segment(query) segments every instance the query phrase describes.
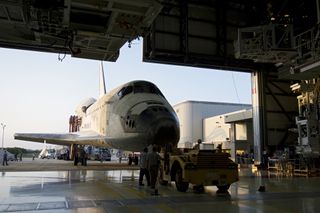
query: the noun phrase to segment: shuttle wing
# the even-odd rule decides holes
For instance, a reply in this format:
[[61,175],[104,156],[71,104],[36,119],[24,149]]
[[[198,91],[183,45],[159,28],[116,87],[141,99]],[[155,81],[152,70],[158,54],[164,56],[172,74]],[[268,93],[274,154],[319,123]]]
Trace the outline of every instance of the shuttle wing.
[[29,133],[16,133],[14,136],[15,139],[23,140],[28,141],[39,142],[43,143],[45,142],[50,144],[63,145],[79,144],[88,145],[103,146],[105,139],[108,139],[104,136],[100,135],[95,132],[91,131],[86,131],[88,132],[83,132],[61,133]]
[[130,143],[133,147],[140,144],[136,142],[141,141],[140,134],[134,133],[125,136],[115,137],[110,137],[103,135],[101,135],[93,131],[82,131],[84,132],[60,133],[17,133],[14,135],[14,139],[36,142],[44,143],[45,142],[49,144],[62,145],[70,145],[74,144],[83,145],[90,145],[98,147],[117,148],[125,149]]

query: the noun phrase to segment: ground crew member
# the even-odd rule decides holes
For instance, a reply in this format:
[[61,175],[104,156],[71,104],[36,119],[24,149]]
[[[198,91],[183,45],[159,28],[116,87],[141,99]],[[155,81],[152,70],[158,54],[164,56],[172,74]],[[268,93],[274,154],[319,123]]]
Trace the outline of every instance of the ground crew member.
[[143,182],[143,178],[144,176],[146,177],[147,185],[150,186],[150,177],[149,172],[147,166],[147,154],[148,150],[149,149],[145,148],[144,149],[140,156],[139,166],[140,166],[139,180],[139,184],[140,186],[144,186]]
[[202,143],[201,139],[198,139],[197,143],[193,148],[193,149],[198,150],[200,150],[200,144]]
[[74,145],[74,166],[77,166],[79,161],[80,161],[80,151],[78,145]]
[[84,148],[83,146],[80,153],[81,159],[81,165],[83,166],[87,166],[87,155],[84,149]]
[[5,150],[3,154],[3,163],[2,161],[3,166],[8,165],[7,155],[7,151]]
[[133,157],[131,153],[129,153],[128,160],[128,165],[132,165],[133,159]]
[[156,195],[157,193],[157,189],[156,189],[155,188],[156,182],[157,180],[160,163],[161,158],[159,154],[157,152],[157,148],[155,147],[153,147],[152,152],[147,154],[147,162],[148,168],[150,175],[151,189],[155,189],[155,192]]

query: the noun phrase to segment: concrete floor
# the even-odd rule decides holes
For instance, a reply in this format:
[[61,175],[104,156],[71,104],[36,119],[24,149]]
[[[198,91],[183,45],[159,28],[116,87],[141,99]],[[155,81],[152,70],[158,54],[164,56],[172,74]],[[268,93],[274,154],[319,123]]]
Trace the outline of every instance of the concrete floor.
[[140,167],[133,165],[128,165],[127,161],[123,161],[119,163],[117,158],[114,158],[110,161],[102,161],[104,162],[89,160],[88,159],[87,166],[82,166],[79,162],[77,166],[74,166],[73,161],[68,161],[53,159],[40,159],[36,158],[33,160],[30,158],[23,158],[23,161],[8,161],[9,166],[4,166],[0,165],[0,171],[10,172],[11,171],[60,171],[83,170],[110,170],[121,169],[121,170],[125,169],[129,170],[133,169],[137,169]]
[[[199,213],[206,212],[259,213],[263,212],[278,213],[316,213],[320,212],[320,177],[285,177],[271,174],[267,172],[253,171],[249,169],[240,169],[240,181],[230,186],[229,194],[216,195],[217,188],[213,186],[205,187],[205,193],[199,194],[193,192],[191,188],[185,193],[178,192],[173,184],[168,186],[159,186],[159,196],[151,196],[152,191],[147,186],[139,187],[137,182],[138,170],[125,170],[93,171],[88,170],[56,171],[10,172],[2,170],[0,178],[0,212],[125,212],[172,212]],[[266,192],[260,192],[256,190],[263,184],[266,188]]]

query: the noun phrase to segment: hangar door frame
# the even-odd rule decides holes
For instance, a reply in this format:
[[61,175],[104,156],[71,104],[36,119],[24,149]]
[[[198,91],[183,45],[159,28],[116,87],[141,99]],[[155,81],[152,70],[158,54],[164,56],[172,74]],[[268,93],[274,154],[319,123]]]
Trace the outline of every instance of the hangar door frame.
[[[215,69],[219,69],[248,72],[252,73],[252,87],[255,83],[258,92],[252,96],[252,100],[256,100],[253,104],[254,151],[255,159],[255,164],[260,164],[263,150],[273,151],[275,147],[280,147],[287,143],[291,143],[297,139],[287,130],[295,125],[294,118],[298,113],[297,108],[291,106],[297,106],[296,96],[290,90],[290,81],[283,80],[279,80],[277,76],[277,71],[265,64],[254,63],[252,60],[235,59],[235,41],[238,37],[238,30],[245,27],[258,25],[259,18],[262,14],[256,14],[252,9],[250,2],[232,1],[209,1],[197,4],[191,1],[171,1],[172,3],[164,7],[151,26],[149,33],[144,36],[143,53],[143,62],[149,62],[173,64]],[[255,15],[258,19],[254,19]]]

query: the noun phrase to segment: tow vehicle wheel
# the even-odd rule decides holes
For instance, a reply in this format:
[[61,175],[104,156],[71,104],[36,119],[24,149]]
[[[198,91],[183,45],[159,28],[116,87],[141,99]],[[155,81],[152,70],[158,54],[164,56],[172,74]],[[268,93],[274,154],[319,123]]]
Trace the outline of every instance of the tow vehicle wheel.
[[184,182],[182,179],[182,169],[179,167],[176,172],[175,177],[175,182],[177,190],[181,192],[186,192],[188,189],[189,184],[188,182]]
[[224,193],[222,192],[227,192],[230,186],[230,184],[226,184],[228,185],[221,185],[217,186],[218,190],[217,193],[222,193],[220,192]]
[[160,185],[165,186],[169,185],[168,184],[168,181],[164,180],[160,180],[159,183],[160,181]]
[[197,193],[204,193],[205,190],[203,185],[195,185],[193,188],[193,190]]

